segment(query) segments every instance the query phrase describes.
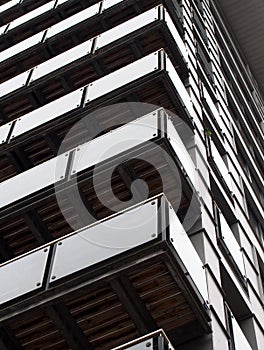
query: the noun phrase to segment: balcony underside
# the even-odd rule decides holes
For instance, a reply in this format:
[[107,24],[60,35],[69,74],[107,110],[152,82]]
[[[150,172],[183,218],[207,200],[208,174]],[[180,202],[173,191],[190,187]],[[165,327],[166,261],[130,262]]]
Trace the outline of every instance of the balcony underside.
[[24,349],[40,348],[45,349],[109,349],[127,342],[156,329],[163,328],[174,346],[211,331],[208,324],[209,318],[205,307],[193,291],[180,265],[174,250],[169,244],[163,241],[162,243],[155,242],[132,250],[122,255],[76,274],[57,284],[51,285],[49,289],[30,295],[22,300],[13,301],[11,306],[2,307],[0,318],[2,326],[1,331],[9,335],[10,344],[14,336]]
[[[127,202],[132,199],[131,188],[131,183],[136,179],[144,180],[147,184],[149,189],[149,198],[164,191],[172,205],[176,207],[178,218],[183,219],[189,207],[193,192],[185,176],[179,170],[180,178],[175,175],[175,169],[172,169],[162,150],[164,148],[170,158],[171,151],[165,140],[162,139],[152,146],[135,150],[129,154],[125,153],[120,159],[119,164],[112,174],[110,168],[111,163],[102,164],[101,170],[97,175],[99,186],[95,191],[93,179],[93,169],[90,169],[79,175],[78,184],[81,198],[87,209],[96,220],[104,218],[112,214],[113,210],[117,212],[127,207]],[[1,252],[3,261],[31,250],[42,244],[64,236],[73,231],[63,216],[60,209],[52,186],[21,200],[1,211]],[[85,226],[91,223],[87,218],[87,212],[80,211],[71,187],[75,183],[70,181],[60,185],[62,190],[60,200],[75,228]],[[140,190],[136,188],[134,199],[138,203],[145,199]],[[137,159],[137,155],[143,155],[149,162]],[[102,194],[107,207],[98,200]],[[108,179],[111,179],[112,190],[110,189]],[[199,212],[199,206],[197,201],[197,209]],[[110,190],[114,193],[113,197]]]

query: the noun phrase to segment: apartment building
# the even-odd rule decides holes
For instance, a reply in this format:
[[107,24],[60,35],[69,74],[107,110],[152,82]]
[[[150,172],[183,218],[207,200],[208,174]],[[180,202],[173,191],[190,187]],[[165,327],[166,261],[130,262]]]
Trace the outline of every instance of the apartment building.
[[264,350],[264,193],[263,184],[264,104],[263,51],[260,47],[263,29],[262,18],[263,5],[260,0],[250,2],[230,0],[17,0],[5,1],[0,2],[0,302],[0,349],[7,350],[94,350],[101,349]]

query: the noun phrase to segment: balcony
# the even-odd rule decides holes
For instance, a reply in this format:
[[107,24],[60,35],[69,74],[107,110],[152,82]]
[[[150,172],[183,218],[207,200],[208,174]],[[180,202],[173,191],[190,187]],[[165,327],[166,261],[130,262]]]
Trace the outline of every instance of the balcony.
[[[119,69],[94,81],[87,86],[76,90],[31,112],[25,114],[13,122],[0,127],[1,140],[2,144],[0,162],[3,170],[1,180],[7,179],[15,174],[14,164],[12,160],[13,155],[17,153],[23,153],[25,157],[20,155],[19,159],[28,158],[27,163],[22,167],[28,168],[29,164],[33,166],[49,159],[57,154],[59,144],[72,126],[85,115],[99,105],[116,103],[126,100],[153,103],[159,102],[164,107],[174,111],[189,123],[193,114],[193,108],[188,94],[180,78],[171,61],[164,51],[160,50]],[[82,131],[86,136],[80,135],[76,140],[76,146],[91,137],[90,132],[92,127],[89,120],[87,125],[83,124]],[[108,114],[104,116],[104,120],[99,116],[95,116],[93,122],[98,126],[98,130],[106,123],[111,125],[111,118],[117,118]],[[125,122],[135,119],[129,111],[130,116]],[[124,123],[121,117],[119,123]]]
[[[173,123],[175,121],[162,109],[158,109],[125,125],[96,138],[28,170],[1,183],[0,188],[3,194],[1,198],[1,217],[2,237],[16,256],[35,247],[37,243],[42,244],[71,232],[71,229],[63,217],[58,206],[54,188],[61,189],[64,197],[63,201],[80,227],[87,225],[87,214],[82,215],[75,209],[76,205],[75,199],[71,193],[72,189],[76,184],[76,175],[80,193],[86,206],[91,211],[94,219],[101,219],[110,215],[112,211],[104,205],[98,197],[102,194],[111,200],[114,211],[119,211],[125,208],[131,199],[131,192],[130,185],[137,178],[147,183],[150,197],[163,191],[168,194],[171,201],[177,208],[179,217],[184,217],[191,203],[199,213],[199,203],[196,199],[195,185],[196,181],[196,169]],[[100,180],[97,189],[94,184],[93,179],[96,175]],[[139,190],[137,197],[132,200],[142,201],[142,195]],[[114,109],[115,116],[123,111]],[[108,184],[113,175],[114,184]],[[127,141],[127,135],[131,135],[131,139]],[[113,165],[117,168],[112,173]],[[115,196],[112,195],[111,188],[113,189]],[[96,166],[97,176],[94,171]]]
[[[20,257],[0,265],[1,293],[1,301],[0,322],[4,322],[25,349],[29,343],[35,346],[41,341],[45,346],[53,342],[67,342],[73,347],[73,339],[70,334],[78,331],[82,335],[77,342],[82,340],[89,348],[102,349],[122,345],[123,343],[162,327],[171,339],[174,346],[210,331],[208,311],[206,306],[207,290],[205,271],[202,263],[173,208],[164,195],[159,195],[95,223]],[[61,336],[61,331],[66,322],[69,331],[68,335]],[[58,321],[62,309],[65,316],[63,324]],[[44,326],[46,333],[54,336],[39,337],[44,331]],[[40,330],[35,334],[35,328]],[[50,325],[46,328],[47,321]]]

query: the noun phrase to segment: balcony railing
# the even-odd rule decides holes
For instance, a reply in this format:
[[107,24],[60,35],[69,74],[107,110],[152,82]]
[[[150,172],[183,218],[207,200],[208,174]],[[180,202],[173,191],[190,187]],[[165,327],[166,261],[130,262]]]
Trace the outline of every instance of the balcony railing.
[[[28,72],[24,72],[17,76],[1,84],[0,85],[0,96],[5,96],[15,90],[17,90],[24,86],[29,85],[34,81],[46,75],[66,66],[71,63],[85,57],[91,53],[92,46],[95,46],[97,50],[106,46],[121,38],[157,21],[165,21],[175,41],[175,45],[178,46],[181,53],[187,59],[187,52],[184,44],[174,24],[169,15],[163,6],[158,6],[135,17],[107,31],[100,35],[74,47],[69,50],[58,55],[29,70]],[[91,16],[97,13],[98,8],[93,6],[85,10],[84,18],[87,19],[87,15]],[[55,35],[53,26],[50,31],[46,34],[46,40],[50,34]],[[35,35],[34,40],[39,40],[39,36]],[[78,17],[83,18],[79,12]],[[31,43],[27,38],[27,44]],[[60,21],[60,26],[62,26]]]
[[[191,116],[193,115],[193,107],[189,96],[180,78],[167,55],[162,51],[158,51],[134,62],[99,79],[88,85],[84,93],[83,88],[74,91],[69,94],[39,108],[25,115],[13,122],[12,131],[10,138],[15,138],[22,134],[56,118],[61,115],[72,110],[81,105],[82,96],[87,94],[85,105],[99,97],[104,95],[138,79],[158,71],[165,72],[168,74],[172,84],[175,86],[176,92],[181,102],[187,113]],[[29,74],[25,72],[11,80],[18,80],[15,85],[9,80],[4,84],[3,91],[12,90],[18,88],[18,84],[23,85]],[[0,127],[0,132],[5,133]],[[11,123],[9,127],[11,131]],[[5,130],[8,126],[4,126]]]
[[113,350],[147,350],[145,349],[154,350],[160,350],[169,349],[174,350],[168,338],[163,330],[161,329],[148,334],[144,336],[129,342],[117,347],[112,349]]
[[[166,139],[178,159],[179,164],[190,180],[191,184],[195,187],[196,181],[196,173],[194,164],[183,142],[174,126],[170,116],[161,108],[149,114],[103,135],[74,149],[73,156],[69,163],[68,152],[52,159],[13,177],[1,183],[0,188],[2,195],[0,201],[0,207],[3,208],[38,191],[42,190],[66,178],[66,169],[70,167],[72,176],[77,173],[81,172],[94,166],[99,162],[101,163],[110,158],[115,157],[123,153],[127,153],[134,148],[140,147],[146,142],[154,142],[158,139]],[[104,84],[98,87],[96,83],[93,90],[93,95],[88,93],[88,98],[93,99],[98,97],[98,93],[107,88],[111,89],[111,86]],[[140,66],[143,70],[155,68],[150,66],[153,57],[150,55],[149,60],[145,61],[146,66]],[[135,78],[133,71],[129,73]],[[133,135],[129,140],[127,135]],[[126,76],[127,79],[131,78]]]
[[[0,265],[0,277],[1,283],[0,304],[5,303],[28,293],[41,289],[45,284],[44,276],[48,276],[48,285],[52,286],[54,282],[57,282],[81,272],[94,265],[137,247],[143,246],[148,243],[167,242],[172,247],[173,253],[197,294],[204,301],[208,299],[206,278],[202,263],[189,238],[172,207],[164,195],[159,195],[111,216],[104,220],[99,221],[67,236],[62,239],[55,241],[25,255]],[[48,253],[53,250],[53,259],[48,261]]]

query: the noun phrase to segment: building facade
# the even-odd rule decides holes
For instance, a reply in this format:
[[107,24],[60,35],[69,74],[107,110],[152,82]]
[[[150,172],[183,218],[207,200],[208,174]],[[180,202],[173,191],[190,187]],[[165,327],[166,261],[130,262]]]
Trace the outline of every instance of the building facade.
[[[133,349],[264,350],[264,227],[263,150],[264,116],[262,66],[248,51],[246,39],[239,39],[239,19],[226,18],[234,2],[206,0],[52,0],[1,0],[0,8],[0,241],[0,348],[4,350]],[[249,69],[260,74],[256,81]],[[257,43],[252,41],[250,48],[257,47]]]

